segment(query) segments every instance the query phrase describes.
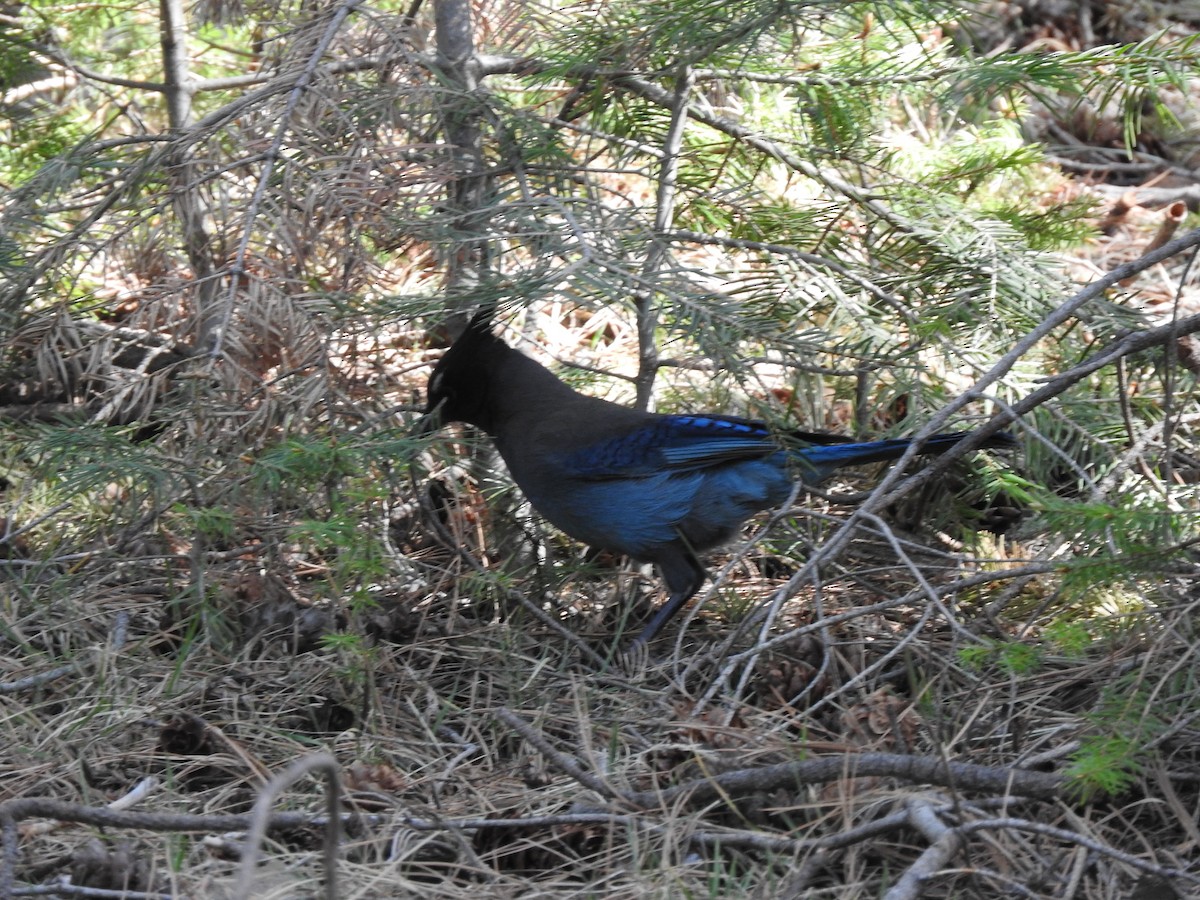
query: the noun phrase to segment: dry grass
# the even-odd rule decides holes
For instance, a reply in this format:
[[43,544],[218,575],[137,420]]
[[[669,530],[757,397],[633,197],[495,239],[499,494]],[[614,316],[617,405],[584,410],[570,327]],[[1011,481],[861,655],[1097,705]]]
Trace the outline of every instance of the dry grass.
[[[488,460],[447,441],[434,453],[405,437],[430,355],[414,332],[321,334],[322,320],[273,290],[246,297],[245,329],[228,344],[238,366],[184,394],[164,392],[156,438],[72,445],[89,432],[31,427],[9,451],[8,536],[0,605],[0,823],[10,823],[0,896],[61,879],[134,897],[308,897],[322,893],[325,783],[309,774],[283,791],[249,890],[237,886],[251,811],[278,773],[316,753],[332,755],[343,787],[337,897],[996,897],[1171,897],[1197,892],[1197,601],[1187,579],[1092,578],[1088,595],[1072,594],[1056,570],[1054,538],[1026,522],[1018,539],[990,539],[960,528],[944,492],[905,501],[875,532],[864,530],[814,585],[788,579],[847,515],[837,498],[814,496],[712,566],[717,582],[642,661],[616,654],[658,597],[657,583],[604,559],[583,566],[578,549],[529,521]],[[605,333],[605,366],[633,340],[614,320],[545,310],[542,329],[551,357],[592,363],[591,339]],[[87,344],[68,323],[42,324],[29,344],[46,348]],[[29,487],[69,472],[88,476],[58,495]],[[738,626],[769,602],[775,618],[769,634]],[[113,382],[108,396],[141,397],[161,387]],[[149,333],[157,313],[148,308],[135,325]],[[1112,789],[1080,795],[1110,773]]]
[[[455,555],[428,544],[412,553],[411,585],[379,593],[374,605],[330,596],[333,560],[203,550],[206,592],[197,600],[194,551],[121,559],[104,548],[73,564],[9,567],[3,584],[3,799],[42,798],[99,808],[153,778],[136,811],[197,816],[246,815],[274,773],[315,752],[331,753],[341,771],[347,824],[339,845],[337,897],[873,897],[905,887],[900,880],[926,854],[949,843],[920,896],[1122,897],[1170,875],[1183,896],[1195,887],[1195,810],[1200,802],[1195,713],[1196,603],[1184,585],[1149,586],[1137,611],[1088,620],[1099,640],[1071,655],[1037,632],[1048,583],[1036,578],[998,609],[999,587],[950,594],[956,628],[925,603],[906,601],[918,570],[933,584],[948,584],[978,564],[941,550],[899,561],[866,540],[821,589],[788,602],[778,619],[791,638],[729,673],[717,656],[739,610],[767,598],[783,577],[761,553],[734,567],[679,641],[663,640],[639,667],[599,671],[571,645],[504,600],[511,589],[542,598],[557,615],[562,597],[586,598],[568,624],[603,656],[614,648],[612,586],[651,598],[637,580],[609,571],[575,574],[560,592],[557,573],[505,582],[466,569]],[[198,820],[179,830],[88,826],[25,818],[13,871],[19,882],[40,883],[71,873],[78,885],[182,897],[233,897],[241,839]],[[1023,786],[1021,776],[1063,771],[1082,740],[1108,728],[1120,697],[1142,704],[1151,745],[1131,783],[1112,795],[1080,799],[1060,781]],[[271,829],[249,897],[302,897],[320,894],[323,783],[307,776],[282,793],[276,809],[298,812],[313,824]],[[995,772],[1000,782],[977,781],[969,768],[915,778],[892,758],[968,763]],[[1000,654],[971,658],[965,649],[1017,637],[1037,656],[1025,672]],[[778,773],[780,764],[835,760],[832,774]],[[868,775],[851,769],[882,760]]]
[[[198,315],[192,288],[163,277],[133,286],[120,330],[51,317],[31,323],[5,349],[30,362],[30,379],[84,387],[68,398],[99,422],[122,422],[154,404],[154,433],[87,449],[91,480],[56,495],[41,485],[86,467],[72,428],[14,426],[4,450],[6,513],[0,584],[0,827],[5,828],[0,899],[58,881],[126,896],[305,898],[325,892],[326,783],[314,773],[281,790],[250,889],[237,883],[253,809],[295,761],[331,755],[340,774],[343,827],[337,841],[336,897],[875,898],[933,897],[1162,898],[1200,896],[1200,715],[1194,574],[1093,577],[1083,596],[1064,580],[1056,538],[1029,526],[1005,543],[959,529],[944,493],[913,500],[806,583],[788,584],[797,566],[843,522],[848,507],[817,496],[712,566],[717,584],[639,661],[618,654],[658,596],[657,583],[605,559],[584,565],[579,550],[527,520],[482,451],[444,444],[435,452],[405,438],[431,354],[409,322],[391,332],[363,314],[355,331],[300,277],[264,269],[240,289],[225,365],[181,380],[111,364],[130,337],[158,336]],[[546,307],[538,324],[550,357],[609,368],[636,340],[624,317]],[[1121,214],[1079,280],[1138,254],[1157,214],[1137,206]],[[356,207],[361,188],[349,177],[314,180],[302,208],[383,217],[389,197]],[[707,401],[712,367],[678,371],[676,395]],[[292,244],[319,247],[331,221],[306,214]],[[1147,312],[1170,318],[1173,281],[1164,278]],[[324,291],[367,292],[374,270]],[[773,628],[738,627],[770,604]],[[441,185],[433,175],[411,188],[421,199]]]

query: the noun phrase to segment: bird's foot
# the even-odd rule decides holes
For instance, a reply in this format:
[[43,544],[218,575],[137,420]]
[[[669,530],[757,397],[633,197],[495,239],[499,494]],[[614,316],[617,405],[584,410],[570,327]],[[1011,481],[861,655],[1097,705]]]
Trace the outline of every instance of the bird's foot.
[[613,668],[628,677],[639,677],[644,675],[649,668],[652,661],[650,655],[648,643],[641,640],[633,640],[628,647],[615,655],[612,662]]

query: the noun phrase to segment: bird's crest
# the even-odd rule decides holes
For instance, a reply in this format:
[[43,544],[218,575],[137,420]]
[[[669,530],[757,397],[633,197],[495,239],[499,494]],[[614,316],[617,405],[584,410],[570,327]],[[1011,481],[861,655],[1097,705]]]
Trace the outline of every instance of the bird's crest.
[[446,351],[435,366],[428,381],[426,416],[437,414],[442,423],[461,421],[488,429],[489,424],[485,398],[487,394],[486,388],[490,377],[491,351],[496,347],[507,347],[491,331],[491,321],[495,310],[494,306],[485,306],[472,317],[464,330]]

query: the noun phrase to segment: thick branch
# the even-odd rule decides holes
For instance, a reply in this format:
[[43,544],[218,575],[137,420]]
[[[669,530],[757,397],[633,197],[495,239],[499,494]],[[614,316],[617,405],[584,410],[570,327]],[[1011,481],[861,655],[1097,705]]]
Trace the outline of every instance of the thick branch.
[[437,50],[436,68],[457,92],[447,100],[445,135],[448,148],[454,159],[455,180],[449,185],[447,201],[448,211],[456,225],[455,239],[446,256],[446,287],[452,299],[468,293],[478,285],[487,266],[487,198],[490,191],[490,180],[484,163],[480,125],[481,103],[474,95],[479,89],[479,66],[475,56],[471,5],[469,0],[437,0],[435,7]]
[[164,69],[166,77],[164,87],[167,102],[168,118],[171,128],[177,130],[188,127],[192,122],[192,101],[193,93],[190,76],[187,41],[187,22],[182,0],[160,0],[160,27]]
[[619,791],[551,745],[546,738],[509,710],[501,708],[494,714],[537,748],[550,762],[597,794],[639,808],[671,806],[682,800],[690,805],[702,805],[721,797],[867,776],[888,777],[949,787],[962,791],[1051,799],[1061,795],[1066,781],[1056,774],[947,761],[941,758],[877,753],[824,757],[757,768],[742,769],[690,781],[666,789],[635,792]]
[[667,806],[685,799],[689,805],[702,805],[726,795],[737,795],[867,776],[892,777],[912,782],[941,785],[963,791],[1006,794],[1046,800],[1053,799],[1062,793],[1066,780],[1056,774],[946,761],[940,758],[875,753],[818,758],[723,773],[709,778],[696,779],[664,790],[624,793],[623,800],[640,807]]

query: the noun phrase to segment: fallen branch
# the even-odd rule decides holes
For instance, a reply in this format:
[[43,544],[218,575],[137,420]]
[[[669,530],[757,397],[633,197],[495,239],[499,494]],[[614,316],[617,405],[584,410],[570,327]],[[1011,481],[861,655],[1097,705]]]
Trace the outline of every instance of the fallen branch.
[[334,757],[326,753],[318,753],[298,760],[271,780],[260,793],[252,812],[250,829],[246,839],[234,895],[237,900],[249,900],[251,893],[263,839],[270,825],[272,804],[281,793],[306,774],[319,771],[326,776],[326,805],[327,821],[323,848],[324,894],[327,900],[337,900],[336,878],[338,845],[341,831],[338,814],[341,804],[341,789],[338,764]]
[[938,810],[924,798],[916,798],[908,805],[907,818],[913,828],[930,841],[930,845],[904,873],[884,896],[884,900],[915,900],[921,896],[925,881],[930,878],[949,863],[965,844],[965,837],[959,830],[951,828],[941,821]]
[[893,777],[908,781],[939,785],[959,790],[1048,800],[1060,797],[1066,786],[1066,779],[1058,774],[947,761],[939,757],[876,753],[839,755],[731,771],[713,776],[691,780],[669,788],[635,792],[619,791],[582,766],[572,757],[554,747],[547,738],[506,708],[501,707],[493,714],[528,741],[555,766],[595,793],[637,808],[648,809],[672,804],[683,798],[690,805],[700,805],[722,796],[759,792],[858,777]]
[[757,768],[736,770],[705,778],[695,779],[667,789],[628,793],[622,795],[627,802],[643,808],[674,803],[685,796],[690,805],[704,804],[725,794],[734,795],[829,782],[847,778],[876,777],[892,777],[911,782],[940,785],[963,791],[995,793],[1046,800],[1057,798],[1065,788],[1066,780],[1058,774],[946,761],[939,757],[912,756],[900,754],[869,753],[816,758]]
[[986,818],[952,827],[945,824],[940,818],[948,809],[921,799],[910,803],[908,810],[909,825],[931,841],[930,845],[904,873],[884,896],[885,900],[914,900],[925,895],[926,882],[944,868],[965,845],[968,836],[974,832],[992,830],[1013,830],[1028,831],[1083,848],[1095,854],[1109,858],[1168,882],[1185,881],[1200,885],[1200,875],[1175,867],[1161,866],[1096,840],[1066,829],[1014,817]]
[[[585,787],[608,799],[623,800],[625,796],[610,786],[597,776],[585,769],[570,756],[556,749],[542,733],[537,731],[509,710],[503,707],[494,712],[495,717],[518,733],[549,761],[562,771],[569,775]],[[636,806],[641,804],[632,803]]]

